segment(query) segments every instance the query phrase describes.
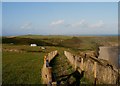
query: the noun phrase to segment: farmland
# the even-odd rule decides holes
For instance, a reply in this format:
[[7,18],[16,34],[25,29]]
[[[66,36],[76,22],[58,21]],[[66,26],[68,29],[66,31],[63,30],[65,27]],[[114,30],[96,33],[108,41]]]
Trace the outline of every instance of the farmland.
[[[62,62],[65,57],[63,54],[63,51],[66,50],[76,54],[80,54],[80,52],[94,51],[97,52],[97,48],[99,48],[99,46],[112,46],[117,45],[117,43],[118,41],[116,36],[112,37],[113,36],[103,36],[97,37],[89,36],[91,37],[79,36],[38,36],[40,35],[35,36],[29,35],[25,35],[27,36],[21,36],[7,37],[3,37],[2,43],[2,70],[3,74],[2,83],[5,84],[41,84],[41,69],[43,65],[43,57],[48,53],[54,50],[59,50],[57,51],[61,54],[56,58],[55,58],[52,65],[53,65],[53,69],[55,73],[60,73],[57,75],[61,75],[64,73],[69,74],[73,72],[74,70],[71,66],[70,64],[69,66],[66,58],[65,62],[67,63]],[[30,44],[31,44],[34,43],[38,45],[39,46],[33,47],[31,47]],[[41,49],[41,47],[45,47],[45,49]],[[83,80],[83,82],[85,81],[87,80]],[[69,70],[64,70],[67,69]],[[60,70],[61,69],[63,70]]]

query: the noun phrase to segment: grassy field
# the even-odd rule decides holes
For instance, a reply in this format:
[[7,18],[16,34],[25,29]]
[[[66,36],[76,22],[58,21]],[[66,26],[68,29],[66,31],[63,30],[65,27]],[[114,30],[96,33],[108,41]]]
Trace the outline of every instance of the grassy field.
[[[41,73],[40,73],[43,63],[43,57],[45,53],[41,53],[27,52],[14,52],[6,51],[4,52],[3,50],[3,63],[2,67],[3,71],[3,84],[7,83],[14,84],[22,84],[20,83],[27,84],[37,84],[41,83]],[[21,47],[22,49],[22,46],[15,46],[13,47],[17,49]],[[3,47],[4,49],[4,44]],[[8,44],[7,46],[9,46]]]
[[6,44],[6,43],[8,44],[13,43],[19,45],[31,45],[29,44],[34,43],[40,46],[54,46],[61,47],[72,48],[82,50],[95,50],[96,48],[97,47],[106,45],[108,46],[115,45],[118,41],[118,40],[117,36],[40,36],[36,35],[30,36],[32,35],[27,35],[25,36],[7,37],[3,37],[3,38],[2,42]]
[[35,47],[28,46],[22,45],[15,45],[7,44],[3,44],[3,51],[2,58],[3,56],[2,60],[3,64],[2,66],[3,78],[2,80],[3,84],[32,84],[41,84],[41,70],[43,66],[43,59],[44,55],[45,55],[50,52],[54,50],[59,50],[57,51],[62,52],[66,49],[65,48],[57,47],[45,46],[46,48],[46,50],[41,50],[39,46]]
[[3,58],[4,56],[3,61],[3,85],[4,83],[17,84],[23,83],[25,84],[29,84],[27,83],[33,84],[40,83],[40,79],[41,81],[40,76],[41,78],[40,70],[42,66],[43,62],[39,60],[43,60],[41,56],[41,59],[39,54],[27,53],[22,53],[20,54],[12,52],[3,52]]
[[[48,53],[55,50],[58,50],[59,54],[59,56],[54,59],[53,62],[52,66],[53,66],[54,73],[58,74],[58,76],[60,76],[64,74],[69,74],[73,72],[74,71],[73,69],[63,54],[64,49],[73,53],[79,54],[80,51],[94,50],[94,51],[100,46],[106,45],[109,46],[117,44],[117,37],[87,37],[81,36],[83,37],[62,36],[40,36],[36,35],[34,36],[28,35],[26,36],[8,37],[3,37],[2,54],[2,68],[3,78],[2,80],[3,84],[41,84],[41,69],[43,65],[43,57]],[[30,46],[31,43],[35,43],[40,46],[32,47]],[[43,46],[47,49],[43,50],[39,47]],[[83,83],[85,81],[84,77],[83,79]],[[59,81],[62,78],[58,78]]]
[[58,38],[63,39],[69,39],[73,37],[74,36],[69,36],[57,35],[50,35],[46,36],[40,35],[20,35],[22,36],[18,36],[16,37],[23,38],[27,38],[40,39],[49,39],[53,38],[51,39],[55,38],[60,39]]

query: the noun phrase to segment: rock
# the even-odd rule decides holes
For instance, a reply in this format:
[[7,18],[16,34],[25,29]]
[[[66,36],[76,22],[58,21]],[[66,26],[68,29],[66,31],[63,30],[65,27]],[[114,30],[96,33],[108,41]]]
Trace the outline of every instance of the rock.
[[[97,84],[116,84],[116,83],[118,79],[118,71],[115,70],[117,69],[113,67],[112,64],[111,64],[107,61],[94,57],[90,57],[93,56],[93,55],[87,53],[87,58],[83,58],[83,68],[85,72],[85,74],[84,72],[85,78],[86,78],[92,82],[93,84],[94,82],[94,62],[96,62],[96,72],[97,80]],[[74,55],[69,52],[65,51],[64,52],[65,55],[73,66],[74,68],[76,64],[75,62]],[[80,67],[81,62],[77,60],[77,67],[79,72],[81,72],[81,65]]]

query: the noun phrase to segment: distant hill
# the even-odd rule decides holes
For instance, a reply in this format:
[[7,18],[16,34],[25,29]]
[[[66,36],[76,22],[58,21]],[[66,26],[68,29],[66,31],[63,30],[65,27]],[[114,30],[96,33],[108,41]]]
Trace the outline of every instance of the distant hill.
[[21,38],[15,37],[9,38],[3,37],[2,39],[2,43],[10,43],[17,44],[28,45],[33,44],[33,43],[38,45],[41,46],[52,46],[52,44],[50,43],[45,42],[41,40],[28,38]]
[[38,35],[24,35],[20,36],[12,36],[2,37],[2,43],[12,43],[16,44],[29,45],[32,43],[37,44],[39,46],[54,46],[63,47],[76,49],[83,50],[95,50],[100,46],[113,46],[118,44],[118,37],[116,36],[69,36],[53,35],[48,36]]

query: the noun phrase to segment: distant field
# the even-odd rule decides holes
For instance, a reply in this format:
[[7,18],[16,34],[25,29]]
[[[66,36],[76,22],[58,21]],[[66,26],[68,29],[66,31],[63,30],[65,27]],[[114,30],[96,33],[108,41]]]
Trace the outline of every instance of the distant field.
[[31,35],[27,35],[25,36],[18,36],[14,37],[16,36],[12,37],[14,36],[10,37],[3,37],[3,38],[2,42],[6,44],[6,43],[8,44],[13,43],[19,45],[31,45],[29,44],[34,43],[40,46],[55,46],[62,47],[71,48],[83,50],[94,50],[97,48],[95,47],[104,46],[113,46],[118,45],[118,37],[116,36],[45,36]]
[[[110,36],[104,37],[105,36],[98,37],[78,36],[80,37],[66,36],[42,36],[34,35],[36,36],[28,35],[26,36],[8,37],[3,37],[2,44],[3,42],[2,48],[3,52],[2,53],[2,68],[3,78],[2,80],[3,84],[9,83],[14,84],[41,84],[41,69],[43,65],[43,57],[48,53],[54,50],[57,50],[62,54],[56,59],[57,63],[61,63],[62,63],[63,68],[65,68],[64,66],[68,67],[69,71],[67,73],[71,71],[67,65],[62,59],[64,58],[63,53],[64,49],[73,53],[79,54],[80,51],[96,51],[99,46],[113,46],[118,44],[118,38],[114,36],[115,37]],[[29,46],[31,45],[29,44],[34,43],[38,45],[39,46],[33,47]],[[40,47],[42,46],[46,48],[45,50],[42,50]],[[58,66],[55,66],[52,68],[56,69],[60,65],[58,64]],[[59,73],[59,69],[55,71]],[[62,57],[60,61],[59,60],[60,57]],[[61,72],[60,74],[62,74]]]
[[48,38],[46,39],[55,38],[68,39],[74,37],[72,36],[68,36],[56,35],[50,35],[46,36],[40,35],[21,35],[23,36],[18,36],[16,37],[24,38],[28,38],[39,39],[43,39]]

